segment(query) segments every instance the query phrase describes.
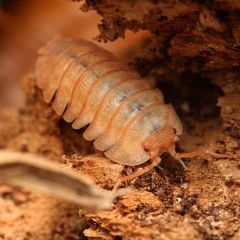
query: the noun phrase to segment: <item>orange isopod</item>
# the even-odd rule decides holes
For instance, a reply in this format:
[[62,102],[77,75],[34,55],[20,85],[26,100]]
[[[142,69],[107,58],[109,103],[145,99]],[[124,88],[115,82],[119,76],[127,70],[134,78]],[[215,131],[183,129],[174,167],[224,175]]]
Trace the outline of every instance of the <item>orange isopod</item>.
[[118,163],[131,166],[140,165],[151,159],[152,163],[147,166],[140,168],[132,175],[123,177],[116,184],[115,188],[122,182],[132,179],[148,171],[161,162],[160,155],[164,152],[168,152],[177,159],[184,165],[180,158],[193,156],[209,154],[217,156],[217,154],[206,151],[202,151],[180,154],[175,152],[175,143],[182,132],[182,125],[180,120],[171,104],[165,104],[161,90],[151,88],[147,82],[140,78],[139,74],[120,61],[109,52],[88,41],[71,39],[63,39],[60,37],[56,37],[39,50],[39,57],[36,64],[36,69],[37,85],[42,90],[44,98],[47,103],[51,103],[52,107],[57,114],[62,115],[64,120],[72,123],[73,129],[79,129],[89,124],[83,135],[84,138],[89,141],[94,141],[94,145],[98,150],[103,151],[108,158]]

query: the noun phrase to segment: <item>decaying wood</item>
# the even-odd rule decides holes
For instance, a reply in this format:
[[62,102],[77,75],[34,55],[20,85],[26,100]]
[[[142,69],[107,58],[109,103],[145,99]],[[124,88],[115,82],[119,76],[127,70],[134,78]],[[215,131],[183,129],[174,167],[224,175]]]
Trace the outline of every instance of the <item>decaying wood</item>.
[[9,151],[0,151],[0,181],[17,186],[25,187],[34,191],[42,192],[62,199],[77,204],[82,207],[91,210],[97,210],[110,208],[113,198],[110,192],[105,191],[99,188],[87,177],[76,173],[57,164],[35,155]]

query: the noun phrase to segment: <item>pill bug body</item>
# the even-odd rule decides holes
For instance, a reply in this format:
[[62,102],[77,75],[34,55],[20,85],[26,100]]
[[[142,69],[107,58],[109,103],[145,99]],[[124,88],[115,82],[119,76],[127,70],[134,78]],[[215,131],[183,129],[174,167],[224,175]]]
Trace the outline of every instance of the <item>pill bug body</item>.
[[73,128],[78,129],[90,124],[82,136],[89,141],[94,141],[94,145],[98,150],[103,151],[107,157],[114,161],[125,165],[129,165],[133,166],[142,164],[151,158],[151,154],[144,149],[143,142],[156,132],[169,126],[174,130],[174,142],[182,132],[182,124],[171,104],[165,104],[160,90],[151,88],[147,82],[141,79],[139,75],[117,59],[112,54],[92,43],[82,40],[78,40],[55,38],[49,42],[39,50],[39,57],[36,64],[36,70],[37,84],[42,91],[45,101],[51,104],[53,109],[68,122],[72,122]]

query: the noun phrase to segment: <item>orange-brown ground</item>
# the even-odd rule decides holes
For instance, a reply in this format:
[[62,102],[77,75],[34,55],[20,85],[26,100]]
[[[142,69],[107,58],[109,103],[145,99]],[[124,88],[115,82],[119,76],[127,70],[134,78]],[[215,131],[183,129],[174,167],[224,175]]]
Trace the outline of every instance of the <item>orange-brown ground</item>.
[[[161,165],[163,170],[156,168],[151,172],[137,179],[130,184],[136,187],[134,193],[117,201],[114,210],[91,214],[81,211],[79,217],[77,207],[62,203],[57,200],[38,195],[22,190],[3,185],[0,189],[1,195],[1,226],[0,233],[3,239],[14,239],[17,235],[18,239],[47,239],[60,238],[77,236],[83,227],[83,218],[88,223],[87,228],[84,232],[86,236],[100,238],[100,234],[103,239],[114,236],[122,236],[126,239],[144,239],[162,237],[162,239],[186,239],[186,237],[201,239],[237,236],[239,228],[239,198],[240,194],[239,181],[240,172],[237,160],[229,159],[198,158],[185,161],[189,169],[186,173],[177,162],[165,156]],[[1,131],[0,142],[1,148],[7,148],[20,151],[40,154],[56,161],[64,162],[78,171],[89,175],[96,183],[105,188],[110,189],[122,171],[123,167],[103,157],[101,153],[94,153],[91,144],[83,140],[81,136],[81,131],[75,131],[66,123],[59,119],[43,101],[34,84],[34,77],[29,76],[24,79],[24,88],[28,98],[27,106],[20,111],[12,110],[2,110],[0,116],[0,127]],[[219,115],[198,120],[187,113],[183,119],[185,127],[185,133],[179,145],[182,151],[209,147],[213,150],[222,152],[226,151],[234,156],[237,152],[238,142],[231,137],[224,135],[221,130]],[[134,170],[129,167],[122,172],[129,174]],[[206,108],[205,112],[212,112]],[[209,104],[208,108],[214,107]]]

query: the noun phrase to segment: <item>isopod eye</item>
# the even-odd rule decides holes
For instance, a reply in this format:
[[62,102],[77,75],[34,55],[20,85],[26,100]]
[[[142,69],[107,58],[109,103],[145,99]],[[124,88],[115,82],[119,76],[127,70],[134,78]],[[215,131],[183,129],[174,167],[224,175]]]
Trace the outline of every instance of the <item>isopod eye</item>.
[[177,132],[177,131],[174,127],[173,130],[175,135]]
[[144,151],[148,152],[146,151],[150,150],[146,147],[144,147]]
[[142,143],[144,151],[148,152],[150,149],[150,145],[149,147],[147,143],[144,143],[143,145]]

